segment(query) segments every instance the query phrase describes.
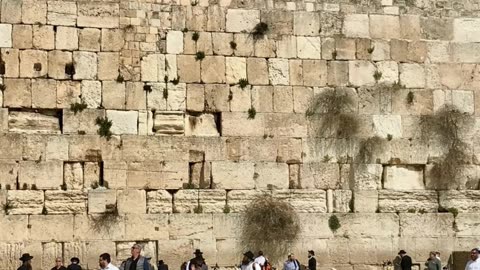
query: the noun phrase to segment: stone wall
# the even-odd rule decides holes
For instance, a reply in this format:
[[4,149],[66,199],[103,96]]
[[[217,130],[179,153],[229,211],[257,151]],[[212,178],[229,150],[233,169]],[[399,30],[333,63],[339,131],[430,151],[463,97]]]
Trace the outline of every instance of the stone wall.
[[[51,269],[55,257],[79,256],[85,269],[96,269],[100,252],[110,252],[117,263],[127,257],[131,243],[142,242],[146,255],[166,261],[174,270],[191,255],[193,248],[202,248],[209,264],[228,268],[239,262],[243,249],[238,244],[242,212],[254,196],[265,193],[290,202],[299,213],[303,226],[300,240],[290,247],[304,263],[307,249],[315,249],[320,266],[346,270],[378,269],[385,260],[391,260],[399,249],[406,249],[416,261],[423,262],[431,250],[439,250],[445,262],[452,251],[469,249],[479,245],[480,177],[477,118],[480,113],[480,32],[479,5],[474,1],[392,0],[273,1],[261,0],[126,0],[82,1],[0,0],[0,205],[0,269],[16,269],[22,251],[35,255],[34,269]],[[440,112],[447,106],[453,106],[468,124],[454,123],[455,142],[462,142],[462,159],[448,160],[449,149],[438,129],[425,139],[423,123]],[[348,96],[348,108],[329,106],[318,98],[330,93],[339,100]],[[453,164],[456,173],[446,181],[434,173],[436,168]],[[341,228],[333,233],[327,222],[334,213],[340,220]],[[325,123],[343,120],[332,130],[326,130]],[[321,118],[310,118],[312,110],[320,112]],[[268,32],[262,33],[261,25],[268,25]]]

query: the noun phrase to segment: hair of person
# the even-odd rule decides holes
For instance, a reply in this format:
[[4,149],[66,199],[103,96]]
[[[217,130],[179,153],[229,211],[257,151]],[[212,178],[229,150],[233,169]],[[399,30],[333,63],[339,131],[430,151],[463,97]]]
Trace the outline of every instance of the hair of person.
[[110,254],[106,253],[104,253],[100,255],[100,257],[102,260],[106,260],[109,264],[111,261],[111,259]]

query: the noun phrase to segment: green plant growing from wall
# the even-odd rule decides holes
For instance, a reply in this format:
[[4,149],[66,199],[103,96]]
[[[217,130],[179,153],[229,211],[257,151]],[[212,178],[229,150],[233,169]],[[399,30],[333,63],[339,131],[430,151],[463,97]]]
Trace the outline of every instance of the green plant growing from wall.
[[178,84],[180,80],[180,76],[177,77],[169,81],[174,85],[178,85]]
[[332,59],[335,60],[336,60],[337,56],[337,52],[335,49],[332,53]]
[[104,212],[100,214],[91,216],[92,226],[93,231],[98,233],[103,232],[110,234],[112,229],[114,229],[116,224],[120,221],[120,215],[117,208],[116,204],[107,204],[105,207],[105,212]]
[[377,83],[382,77],[382,72],[381,72],[377,70],[376,70],[373,75],[374,78]]
[[473,126],[475,121],[474,117],[466,113],[462,112],[456,107],[452,105],[445,105],[434,114],[422,116],[420,122],[422,134],[422,139],[426,142],[434,140],[438,142],[439,146],[443,147],[444,153],[440,158],[433,160],[433,165],[430,173],[437,179],[436,188],[449,189],[458,187],[458,177],[465,164],[470,164],[473,158],[468,154],[468,145],[463,139]]
[[10,210],[14,209],[13,208],[12,204],[8,201],[6,201],[6,202],[2,204],[2,208],[5,214],[8,215],[10,211]]
[[248,111],[248,118],[246,119],[254,119],[256,115],[256,109],[253,107],[251,107]]
[[346,92],[333,90],[326,90],[314,96],[306,112],[306,116],[310,123],[317,137],[341,137],[345,138],[355,135],[358,129],[358,121],[356,117],[352,112],[355,105],[353,98]]
[[247,79],[243,78],[239,80],[238,85],[239,85],[241,89],[243,89],[247,87],[249,83]]
[[200,36],[198,32],[194,32],[192,35],[192,40],[196,42],[198,41]]
[[237,43],[233,41],[230,41],[230,47],[232,50],[236,50],[237,46]]
[[197,52],[195,56],[196,61],[200,61],[204,59],[205,57],[205,53],[202,51],[198,52]]
[[226,204],[223,210],[223,213],[227,214],[231,212],[231,209],[229,205],[227,204]]
[[116,82],[119,83],[123,83],[125,80],[122,74],[119,74],[116,79]]
[[374,52],[375,48],[373,45],[372,47],[368,48],[367,52],[370,54],[372,54]]
[[99,127],[99,130],[98,128],[97,133],[101,136],[99,137],[104,137],[108,140],[110,140],[111,136],[113,135],[110,129],[112,126],[113,122],[106,117],[104,118],[99,117],[96,119],[96,123]]
[[269,255],[270,261],[279,261],[288,251],[290,245],[294,244],[300,235],[301,227],[298,215],[291,204],[285,201],[276,199],[270,195],[262,195],[257,197],[247,205],[246,210],[242,217],[243,219],[240,239],[244,250],[262,250]]
[[331,215],[328,221],[329,229],[330,227],[331,231],[335,233],[341,226],[340,222],[337,216],[335,215]]
[[193,210],[194,213],[198,214],[203,213],[203,207],[201,205],[197,205],[199,206],[196,206]]
[[355,162],[358,163],[381,163],[381,159],[377,156],[383,153],[385,149],[386,139],[382,138],[378,136],[373,136],[375,137],[371,137],[361,140],[360,143],[359,150]]
[[269,29],[268,24],[264,22],[259,22],[261,23],[256,24],[251,34],[254,40],[262,39],[265,36]]
[[448,208],[448,210],[447,208],[448,212],[452,213],[455,219],[457,217],[458,213],[459,213],[457,208]]
[[4,84],[0,84],[0,91],[3,92],[6,90],[6,85]]
[[79,102],[72,103],[70,106],[70,110],[74,112],[74,116],[75,115],[79,112],[81,112],[88,107],[84,100],[81,100],[80,104]]
[[409,104],[410,105],[414,103],[415,97],[414,93],[411,91],[409,91],[406,98],[407,100],[407,104]]

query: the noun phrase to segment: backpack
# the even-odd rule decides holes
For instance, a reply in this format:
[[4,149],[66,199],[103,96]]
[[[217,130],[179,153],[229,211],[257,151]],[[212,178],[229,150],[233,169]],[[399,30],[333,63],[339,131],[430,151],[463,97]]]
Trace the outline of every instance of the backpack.
[[265,262],[263,266],[262,265],[262,270],[272,270],[272,268],[270,262],[266,259],[265,258]]

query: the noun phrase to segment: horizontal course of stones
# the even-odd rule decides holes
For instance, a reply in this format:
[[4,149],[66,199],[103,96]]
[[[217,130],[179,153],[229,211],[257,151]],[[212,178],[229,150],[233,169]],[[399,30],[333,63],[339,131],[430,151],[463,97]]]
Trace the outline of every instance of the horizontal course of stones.
[[[132,242],[144,243],[146,255],[163,260],[176,270],[196,247],[203,250],[210,266],[231,267],[239,263],[243,250],[239,244],[241,213],[255,196],[271,195],[292,204],[303,224],[300,238],[291,248],[304,263],[306,250],[315,249],[321,269],[356,270],[377,270],[400,249],[406,249],[415,260],[422,263],[430,250],[439,250],[445,263],[451,252],[478,246],[479,178],[478,119],[480,112],[480,19],[477,5],[472,2],[389,0],[361,1],[308,1],[198,0],[150,1],[138,0],[78,1],[0,0],[0,206],[0,269],[16,269],[22,252],[34,254],[34,269],[51,269],[54,258],[79,256],[85,269],[98,269],[98,254],[109,251],[117,264],[128,256]],[[423,115],[432,115],[445,105],[453,105],[474,119],[469,130],[461,136],[466,145],[466,161],[449,190],[439,184],[432,165],[445,151],[433,137],[425,142],[419,124]],[[356,136],[338,138],[336,134],[318,135],[318,127],[304,116],[317,96],[331,89],[347,94],[352,100],[347,112],[357,117],[360,128]],[[355,160],[367,138],[382,138],[382,147],[369,160]],[[112,139],[99,137],[96,119],[105,117],[112,121]],[[331,215],[338,216],[341,226],[334,234],[327,224]],[[269,25],[265,36],[251,34],[260,21]],[[111,218],[110,226],[98,228],[98,219]],[[244,78],[249,83],[244,89],[239,84]],[[71,108],[79,105],[87,107],[77,112]]]

